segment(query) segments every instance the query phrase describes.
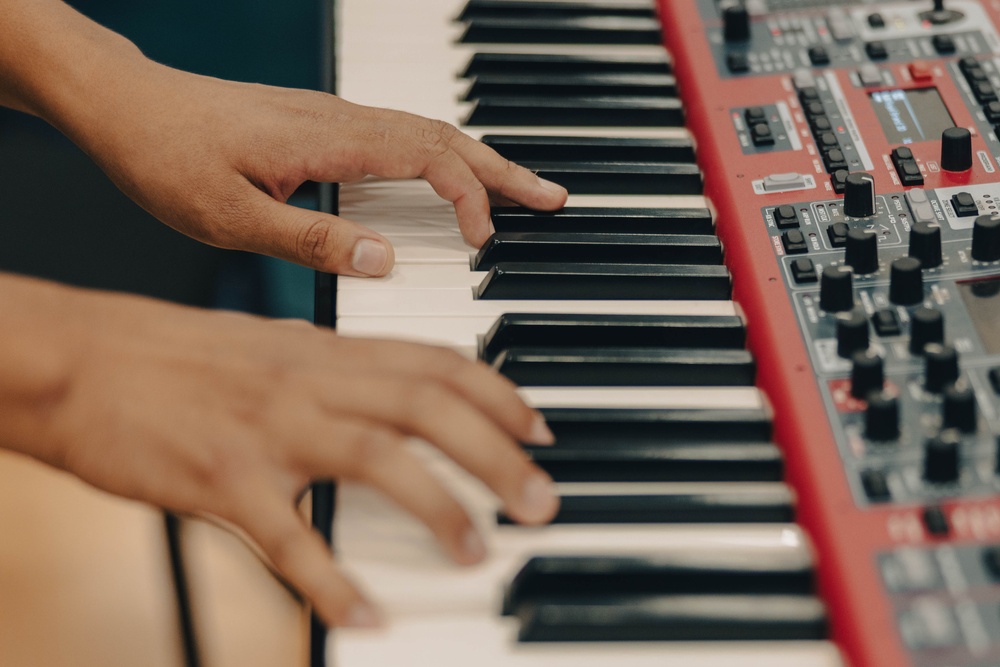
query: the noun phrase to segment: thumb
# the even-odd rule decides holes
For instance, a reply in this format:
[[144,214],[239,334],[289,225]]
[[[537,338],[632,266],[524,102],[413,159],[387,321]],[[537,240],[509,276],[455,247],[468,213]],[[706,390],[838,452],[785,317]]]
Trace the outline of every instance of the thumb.
[[320,271],[352,276],[383,276],[391,270],[394,264],[394,253],[391,243],[379,234],[358,223],[333,215],[281,203],[261,193],[265,205],[260,208],[251,242],[254,247],[247,249],[288,260]]

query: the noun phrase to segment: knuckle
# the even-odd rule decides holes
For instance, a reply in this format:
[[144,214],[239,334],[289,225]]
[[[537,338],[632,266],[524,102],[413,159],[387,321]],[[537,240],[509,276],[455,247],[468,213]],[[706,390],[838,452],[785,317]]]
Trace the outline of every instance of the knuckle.
[[448,139],[449,134],[457,130],[444,121],[430,120],[417,127],[417,135],[422,151],[433,160],[443,156],[451,150]]
[[386,428],[374,426],[364,429],[349,446],[350,453],[347,460],[348,476],[365,479],[373,476],[379,468],[387,462],[393,460],[402,444],[401,438]]
[[314,219],[301,228],[296,238],[295,245],[296,256],[308,265],[325,267],[334,259],[338,245],[338,235],[334,228],[325,220]]

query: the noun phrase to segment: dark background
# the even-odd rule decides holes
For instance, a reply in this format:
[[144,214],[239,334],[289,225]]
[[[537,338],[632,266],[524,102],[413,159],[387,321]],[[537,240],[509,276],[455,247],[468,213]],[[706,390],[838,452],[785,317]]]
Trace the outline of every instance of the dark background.
[[[133,292],[199,306],[222,307],[285,317],[312,317],[313,272],[278,260],[203,246],[161,224],[126,198],[80,150],[41,120],[0,107],[0,270],[29,274],[83,286]],[[223,78],[293,87],[321,89],[321,3],[317,0],[124,0],[76,0],[69,3],[97,21],[129,37],[152,59],[186,70]],[[291,202],[312,209],[318,206],[316,188],[305,188]]]

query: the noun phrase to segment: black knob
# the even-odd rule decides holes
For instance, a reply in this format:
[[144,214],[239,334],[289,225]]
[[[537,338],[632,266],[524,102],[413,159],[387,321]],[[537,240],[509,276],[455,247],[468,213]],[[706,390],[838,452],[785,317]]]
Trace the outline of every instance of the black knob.
[[1000,259],[1000,215],[993,215],[982,215],[976,218],[973,228],[972,239],[972,256],[975,261],[991,262]]
[[972,150],[971,133],[968,129],[959,127],[952,127],[947,129],[942,133],[941,146],[941,169],[952,172],[960,172],[972,168]]
[[919,222],[912,226],[909,239],[909,256],[920,260],[924,268],[934,268],[942,264],[941,228],[937,223]]
[[925,387],[929,392],[940,393],[949,385],[959,379],[959,371],[958,354],[953,346],[934,343],[925,346],[924,350],[925,364]]
[[976,431],[977,422],[976,401],[975,395],[968,382],[960,380],[946,388],[943,397],[942,420],[944,428],[955,428],[965,433],[972,433]]
[[750,39],[750,16],[745,4],[737,1],[738,2],[729,2],[721,7],[723,26],[723,34],[725,42],[731,42],[746,41]]
[[959,476],[959,456],[960,434],[954,429],[946,429],[926,442],[925,446],[924,467],[923,476],[925,480],[935,483],[948,483],[957,481]]
[[872,350],[863,350],[853,353],[852,358],[851,385],[851,393],[855,398],[864,399],[872,392],[882,390],[884,383],[883,359]]
[[864,172],[856,172],[848,175],[845,182],[843,211],[846,216],[860,218],[875,215],[875,196],[874,179],[872,175]]
[[829,266],[822,271],[820,286],[820,306],[823,311],[833,313],[852,310],[854,304],[853,297],[853,273],[849,266]]
[[922,266],[920,260],[913,257],[901,257],[894,260],[891,265],[890,277],[889,298],[892,303],[899,305],[914,305],[923,301],[924,296]]
[[909,350],[911,354],[918,355],[924,354],[924,349],[927,344],[941,344],[944,340],[944,322],[942,313],[936,309],[922,307],[915,310],[911,316],[911,326]]
[[886,391],[872,392],[867,399],[867,406],[865,414],[865,434],[868,439],[882,441],[897,440],[900,435],[899,420],[899,402],[897,397]]
[[864,313],[855,310],[848,313],[838,315],[836,332],[837,340],[837,354],[841,357],[850,359],[855,352],[867,350],[869,343],[869,325],[868,320]]
[[877,236],[873,230],[865,229],[851,229],[847,235],[845,251],[845,263],[853,269],[856,274],[871,274],[878,271],[878,251]]

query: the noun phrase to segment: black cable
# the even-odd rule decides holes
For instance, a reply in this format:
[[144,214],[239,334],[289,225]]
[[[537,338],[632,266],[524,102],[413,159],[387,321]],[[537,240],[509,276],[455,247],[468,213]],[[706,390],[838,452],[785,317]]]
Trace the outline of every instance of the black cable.
[[173,585],[184,657],[184,663],[186,667],[200,667],[201,663],[200,656],[192,613],[190,592],[182,549],[181,530],[181,520],[175,515],[165,511],[164,516],[165,530]]

